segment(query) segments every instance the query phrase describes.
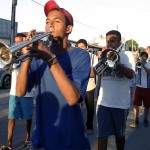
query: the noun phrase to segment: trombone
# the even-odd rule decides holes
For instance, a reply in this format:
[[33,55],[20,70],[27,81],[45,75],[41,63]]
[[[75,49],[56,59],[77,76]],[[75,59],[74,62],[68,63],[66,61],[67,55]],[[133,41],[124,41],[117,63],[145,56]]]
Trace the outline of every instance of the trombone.
[[[40,39],[44,39],[43,38],[48,36],[51,35],[52,31],[49,31],[49,32],[42,34],[38,36],[36,36],[32,39],[28,41],[23,42],[16,45],[11,46],[9,47],[5,44],[0,42],[0,68],[4,68],[11,64],[13,60],[13,56],[15,53],[16,52],[25,47],[31,44],[32,43],[33,43],[40,40]],[[21,57],[23,59],[25,55],[24,53]]]
[[122,44],[115,50],[111,48],[109,48],[103,51],[102,53],[102,57],[100,61],[94,66],[94,69],[97,75],[101,75],[106,69],[107,67],[114,68],[116,64],[119,60],[120,59],[119,54],[119,53],[122,48],[124,44]]

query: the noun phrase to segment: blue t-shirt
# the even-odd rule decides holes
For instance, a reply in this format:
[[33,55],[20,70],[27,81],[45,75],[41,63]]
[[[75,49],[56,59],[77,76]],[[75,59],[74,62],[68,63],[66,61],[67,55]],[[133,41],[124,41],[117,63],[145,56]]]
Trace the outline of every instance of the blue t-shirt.
[[[79,105],[77,104],[73,106],[69,106],[65,99],[61,93],[55,81],[53,76],[50,71],[47,63],[42,60],[33,59],[31,66],[31,72],[29,75],[29,84],[30,90],[34,85],[36,89],[36,124],[33,133],[32,139],[32,143],[33,147],[38,148],[42,147],[47,150],[90,150],[90,146],[89,141],[87,136],[81,111]],[[73,81],[77,88],[81,92],[81,97],[79,101],[84,99],[86,91],[87,84],[90,72],[90,58],[88,53],[84,50],[76,48],[72,48],[70,51],[56,56],[58,61],[67,75],[71,81]],[[69,88],[68,91],[69,93]]]

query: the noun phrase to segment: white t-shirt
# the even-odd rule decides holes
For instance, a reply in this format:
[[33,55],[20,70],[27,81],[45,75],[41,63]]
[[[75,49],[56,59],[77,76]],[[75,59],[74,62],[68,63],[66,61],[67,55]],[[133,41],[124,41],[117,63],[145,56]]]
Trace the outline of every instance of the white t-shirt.
[[[90,91],[94,89],[96,86],[95,82],[95,78],[89,78],[89,79],[86,91]],[[98,62],[98,57],[94,54],[90,52],[89,53],[91,60],[91,67],[95,66]]]
[[[129,79],[125,77],[121,74],[119,72],[117,69],[111,70],[113,69],[107,68],[103,73],[101,80],[101,84],[100,91],[97,104],[100,105],[102,105],[108,107],[118,108],[127,109],[130,107],[130,103],[129,86],[130,79]],[[133,56],[132,52],[128,51],[123,51],[119,52],[120,59],[120,63],[134,70],[135,70],[135,65]]]
[[[150,88],[150,75],[148,75],[143,67],[139,68],[136,68],[136,86],[146,88]],[[150,62],[148,61],[145,65],[146,68],[150,69]]]
[[[16,94],[16,86],[17,78],[20,68],[16,68],[12,70],[11,84],[10,95],[11,95],[15,96]],[[24,97],[33,97],[33,91],[29,92],[28,91]]]

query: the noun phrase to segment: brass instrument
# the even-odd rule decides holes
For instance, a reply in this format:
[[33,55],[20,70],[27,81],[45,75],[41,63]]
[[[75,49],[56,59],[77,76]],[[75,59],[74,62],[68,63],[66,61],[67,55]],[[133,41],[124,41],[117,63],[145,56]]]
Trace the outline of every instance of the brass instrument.
[[115,50],[111,48],[109,48],[103,51],[102,54],[101,60],[94,66],[94,69],[97,75],[101,75],[105,70],[107,67],[114,68],[115,68],[117,62],[119,62],[119,54],[118,54],[122,48],[124,44],[122,44]]
[[142,63],[139,61],[136,62],[136,67],[139,68],[143,67],[142,66]]
[[[0,68],[4,68],[8,65],[12,63],[12,60],[13,56],[15,53],[16,52],[23,48],[24,47],[25,47],[31,44],[32,43],[33,43],[40,40],[40,39],[44,39],[43,38],[48,36],[51,35],[52,32],[50,31],[48,32],[35,37],[32,39],[28,41],[22,42],[16,45],[11,46],[9,47],[3,43],[0,43]],[[26,58],[27,60],[27,57],[32,57],[28,55],[26,56],[25,56],[27,54],[25,54],[21,56],[21,59],[25,58],[24,57],[24,55]]]

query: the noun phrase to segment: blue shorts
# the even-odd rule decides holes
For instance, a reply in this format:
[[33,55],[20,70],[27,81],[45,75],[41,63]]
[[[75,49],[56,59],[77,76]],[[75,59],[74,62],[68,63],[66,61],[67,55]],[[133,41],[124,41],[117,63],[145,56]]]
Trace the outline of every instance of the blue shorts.
[[125,136],[125,132],[127,116],[127,109],[112,108],[99,105],[97,105],[97,122],[98,130],[97,137],[102,137],[104,138],[109,136],[114,135],[118,137],[122,137]]
[[33,104],[33,97],[19,97],[10,95],[9,102],[9,107],[8,118],[11,119],[22,119],[27,120],[32,119],[34,105]]

